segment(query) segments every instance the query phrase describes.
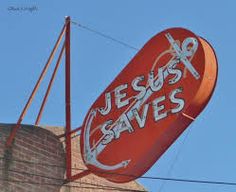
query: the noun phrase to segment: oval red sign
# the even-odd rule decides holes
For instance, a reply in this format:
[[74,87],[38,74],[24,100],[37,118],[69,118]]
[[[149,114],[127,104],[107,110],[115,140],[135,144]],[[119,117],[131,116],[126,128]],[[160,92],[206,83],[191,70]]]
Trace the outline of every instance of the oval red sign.
[[148,41],[145,45],[115,79],[97,99],[90,109],[83,123],[81,137],[81,151],[83,159],[87,167],[95,174],[114,182],[127,182],[137,178],[146,172],[157,160],[197,116],[209,101],[215,85],[217,74],[217,61],[213,50],[207,42],[186,29],[180,28],[170,28],[158,34]]

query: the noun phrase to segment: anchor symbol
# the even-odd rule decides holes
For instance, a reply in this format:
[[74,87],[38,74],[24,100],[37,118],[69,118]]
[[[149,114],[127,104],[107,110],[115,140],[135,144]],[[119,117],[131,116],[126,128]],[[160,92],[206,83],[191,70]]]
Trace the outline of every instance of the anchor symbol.
[[90,134],[91,124],[93,120],[96,115],[96,110],[92,109],[89,114],[89,115],[85,124],[85,129],[84,136],[85,140],[84,144],[85,156],[85,160],[86,164],[90,164],[100,168],[104,170],[115,170],[127,166],[131,160],[126,160],[119,163],[111,166],[103,164],[97,160],[97,155],[104,149],[106,145],[101,144],[97,146],[97,148],[92,151],[90,144],[90,138],[89,140]]

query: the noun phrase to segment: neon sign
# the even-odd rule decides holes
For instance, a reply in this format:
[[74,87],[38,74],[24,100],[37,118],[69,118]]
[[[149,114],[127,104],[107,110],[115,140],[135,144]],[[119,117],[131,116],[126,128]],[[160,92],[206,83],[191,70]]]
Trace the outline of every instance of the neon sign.
[[[158,34],[148,41],[145,45],[92,105],[83,123],[81,143],[81,150],[84,161],[88,168],[96,174],[114,182],[127,182],[140,176],[148,170],[197,116],[205,106],[211,97],[216,82],[217,72],[217,61],[213,50],[207,42],[186,29],[180,28],[170,28]],[[134,177],[124,176],[125,175],[136,175]],[[105,174],[106,172],[115,174]]]

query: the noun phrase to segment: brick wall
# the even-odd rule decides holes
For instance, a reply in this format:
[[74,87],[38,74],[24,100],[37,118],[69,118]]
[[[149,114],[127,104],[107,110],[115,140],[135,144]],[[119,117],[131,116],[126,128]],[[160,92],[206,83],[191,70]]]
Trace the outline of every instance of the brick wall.
[[[13,125],[0,124],[0,170],[0,191],[3,192],[59,192],[63,181],[65,170],[65,160],[64,149],[62,144],[53,133],[45,129],[38,127],[26,125],[23,125],[18,131],[11,149],[7,150],[5,148],[5,144],[6,138],[9,134],[11,130]],[[57,165],[58,167],[45,166],[45,164]],[[51,179],[49,178],[57,178],[57,180]]]
[[[6,150],[4,145],[7,137],[11,131],[12,125],[6,124],[0,124],[0,192],[73,192],[112,191],[122,191],[123,188],[128,190],[126,191],[142,190],[146,190],[136,182],[131,182],[123,184],[118,184],[112,183],[102,178],[96,176],[92,174],[63,186],[63,182],[65,174],[65,153],[64,149],[65,145],[64,138],[58,139],[57,135],[64,134],[64,128],[60,127],[39,127],[24,125],[18,131],[12,147],[10,150]],[[72,160],[73,174],[75,174],[86,168],[81,158],[79,143],[79,136],[72,138]],[[119,188],[120,190],[113,190]]]

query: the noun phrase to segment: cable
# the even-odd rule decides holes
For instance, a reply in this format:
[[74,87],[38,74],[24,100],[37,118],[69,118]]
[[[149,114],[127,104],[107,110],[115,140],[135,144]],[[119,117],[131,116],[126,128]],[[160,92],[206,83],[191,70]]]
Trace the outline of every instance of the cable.
[[[113,41],[114,42],[115,42],[129,48],[135,50],[135,51],[139,51],[139,49],[133,46],[128,44],[128,43],[121,41],[113,37],[98,31],[87,26],[81,24],[77,22],[71,20],[71,23],[74,24],[74,25],[84,29],[93,33],[97,35],[102,36],[102,37]],[[80,136],[80,134],[78,134],[72,137],[73,138],[77,138],[75,137]],[[65,140],[61,141],[64,142],[65,142]]]
[[102,36],[102,37],[110,40],[117,43],[122,45],[128,48],[132,49],[136,51],[140,50],[139,49],[133,46],[128,44],[128,43],[121,41],[115,38],[105,34],[96,30],[86,26],[74,21],[71,21],[71,23],[77,26],[93,33],[97,35]]
[[[187,132],[184,136],[183,140],[178,149],[174,158],[173,159],[171,166],[170,166],[168,171],[167,173],[167,177],[168,177],[170,176],[173,169],[178,159],[178,157],[179,157],[184,145],[185,145],[187,139],[189,135],[191,127],[190,126],[187,130]],[[163,182],[162,183],[159,189],[159,192],[161,192],[164,187],[165,183],[165,181]]]
[[[143,190],[125,189],[127,188],[116,187],[104,185],[96,184],[89,183],[81,181],[72,181],[69,183],[76,183],[80,184],[96,186],[103,187],[112,188],[124,191],[132,191],[143,192]],[[35,174],[21,171],[12,170],[8,170],[6,171],[22,174],[32,176],[36,176],[48,179],[62,181],[64,182],[66,180],[62,179],[53,177],[49,177],[44,175]],[[64,169],[65,167],[54,165],[40,163],[25,161],[21,160],[11,159],[12,161],[21,162],[19,163],[34,164],[48,166],[62,168]],[[84,169],[80,169],[74,168],[74,169],[82,171],[86,170]],[[6,160],[10,160],[6,158],[0,158],[1,160],[5,159]],[[3,168],[0,168],[0,170],[3,170]]]
[[[20,183],[24,183],[36,185],[41,185],[56,186],[65,187],[74,188],[83,189],[87,189],[100,190],[105,188],[99,187],[88,187],[82,186],[70,185],[66,184],[62,186],[62,185],[54,183],[47,183],[45,182],[41,183],[28,181],[24,181],[9,179],[4,179],[0,178],[0,180],[8,182]],[[123,191],[130,191],[137,192],[135,191],[139,192],[136,190],[132,190],[132,189],[130,190],[126,189],[120,190],[122,189],[110,189],[108,190]],[[142,192],[144,191],[139,191]]]
[[[31,176],[36,176],[45,178],[49,179],[62,181],[64,182],[65,180],[63,179],[51,177],[46,176],[42,175],[34,174],[21,171],[12,170],[8,170],[6,171],[13,172],[23,174]],[[62,168],[64,169],[65,167],[54,165],[40,163],[25,161],[21,160],[11,159],[13,161],[14,161],[27,164],[34,164],[47,166],[54,167]],[[128,190],[124,188],[115,187],[103,185],[87,183],[88,182],[77,181],[73,181],[70,183],[75,183],[88,185],[104,187],[119,189],[124,190]],[[8,160],[10,159],[4,158],[0,158],[1,160],[6,159],[4,160]],[[76,169],[79,170],[83,171],[86,169]],[[0,168],[0,170],[3,170],[3,168]],[[127,189],[129,190],[129,191],[132,189]],[[140,191],[139,189],[138,191]]]
[[[168,181],[179,182],[191,183],[206,184],[222,185],[235,186],[236,186],[236,182],[218,181],[203,180],[187,179],[173,178],[163,177],[145,176],[140,176],[139,178],[143,179],[158,180]],[[99,171],[96,172],[99,173],[108,174],[117,175],[131,177],[137,178],[137,176],[133,175],[124,174],[110,173]],[[47,164],[38,163],[23,161],[23,162],[26,162],[30,164],[34,163],[35,164],[43,165],[48,166],[57,167],[66,168],[64,167],[55,165],[51,165]],[[72,169],[76,170],[80,170],[82,171],[86,169],[77,168],[73,168]],[[0,159],[5,159],[1,157]],[[14,160],[14,161],[18,161],[19,162],[18,160]]]
[[[74,181],[70,183],[78,184],[89,185],[90,185],[97,188],[97,187],[101,187],[98,189],[107,189],[112,190],[127,191],[144,192],[143,190],[127,189],[128,188],[117,187],[109,186],[105,185],[95,184],[84,182]],[[56,184],[61,186],[63,185],[64,186],[68,185],[67,184],[63,184],[65,180],[63,179],[58,178],[50,177],[43,175],[42,175],[31,173],[20,171],[12,170],[8,170],[6,171],[11,172],[25,175],[30,176],[35,176],[48,179],[57,181],[61,181],[63,183],[60,185],[61,184]],[[2,168],[0,168],[0,170],[5,170]],[[1,177],[0,179],[1,181]],[[39,182],[38,184],[40,184]],[[69,184],[68,186],[70,186]]]

